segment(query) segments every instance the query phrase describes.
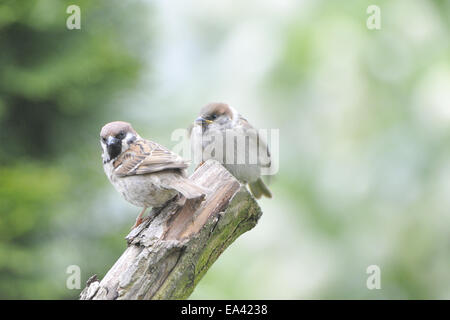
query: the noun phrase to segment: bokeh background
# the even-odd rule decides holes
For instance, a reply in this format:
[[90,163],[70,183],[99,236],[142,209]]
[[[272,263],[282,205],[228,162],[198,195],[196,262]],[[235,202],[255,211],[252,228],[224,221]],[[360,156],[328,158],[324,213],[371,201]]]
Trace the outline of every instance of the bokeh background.
[[[67,266],[79,265],[83,284],[94,272],[101,278],[127,246],[124,239],[139,210],[121,198],[104,176],[100,157],[99,130],[107,122],[120,119],[131,122],[140,134],[172,148],[177,143],[170,138],[174,129],[187,127],[203,105],[211,101],[226,101],[235,107],[257,127],[280,129],[279,173],[269,181],[274,199],[258,201],[264,213],[257,227],[243,235],[219,258],[190,297],[197,299],[351,299],[450,298],[450,17],[450,2],[445,0],[347,1],[318,0],[174,1],[100,0],[96,1],[26,0],[1,0],[0,5],[0,299],[76,299],[81,290],[66,289]],[[81,30],[66,30],[66,8],[70,3],[81,6]],[[381,7],[381,30],[368,30],[366,8],[373,3]],[[367,290],[367,266],[378,265],[381,270],[381,290]]]

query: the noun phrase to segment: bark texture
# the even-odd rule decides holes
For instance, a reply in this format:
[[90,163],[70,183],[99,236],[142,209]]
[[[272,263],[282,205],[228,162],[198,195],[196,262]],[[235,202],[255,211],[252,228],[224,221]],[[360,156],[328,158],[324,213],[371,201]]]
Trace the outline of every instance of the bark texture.
[[193,173],[192,180],[210,190],[204,200],[189,200],[181,207],[176,200],[168,203],[161,211],[152,210],[150,214],[151,218],[132,231],[127,237],[128,247],[100,282],[95,275],[89,279],[86,287],[80,295],[80,299],[187,299],[199,281],[224,250],[243,233],[254,227],[262,213],[259,206],[246,189],[224,167],[214,160],[208,160]]

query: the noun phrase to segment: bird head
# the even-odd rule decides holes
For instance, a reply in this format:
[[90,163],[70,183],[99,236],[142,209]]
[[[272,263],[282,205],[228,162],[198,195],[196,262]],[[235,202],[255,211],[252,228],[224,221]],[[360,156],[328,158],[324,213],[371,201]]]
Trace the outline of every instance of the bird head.
[[121,121],[115,121],[107,124],[101,129],[100,136],[100,142],[103,152],[102,156],[104,164],[105,163],[117,158],[120,154],[128,149],[133,142],[140,138],[136,131],[132,127],[129,123]]
[[202,108],[200,112],[200,116],[195,120],[195,124],[201,126],[203,132],[207,130],[210,126],[216,125],[220,127],[228,127],[232,122],[234,117],[234,113],[232,109],[228,104],[222,103],[211,103]]

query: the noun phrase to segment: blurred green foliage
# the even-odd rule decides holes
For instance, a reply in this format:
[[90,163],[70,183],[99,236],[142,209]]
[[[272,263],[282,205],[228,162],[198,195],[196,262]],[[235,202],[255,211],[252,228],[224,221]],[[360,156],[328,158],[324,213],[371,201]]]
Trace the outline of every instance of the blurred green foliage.
[[[82,9],[82,30],[69,31],[66,27],[66,8],[74,1],[46,0],[28,1],[2,1],[0,8],[0,137],[2,144],[0,158],[0,298],[38,298],[73,297],[75,293],[64,289],[64,265],[54,274],[51,259],[54,245],[70,234],[65,230],[56,228],[58,217],[69,215],[67,207],[78,201],[88,201],[96,192],[95,180],[90,179],[90,163],[85,163],[92,153],[98,154],[98,132],[103,120],[102,116],[117,93],[125,90],[136,83],[139,68],[143,63],[135,48],[126,39],[126,33],[131,21],[123,21],[119,8],[124,8],[140,17],[141,4],[117,1],[76,1]],[[80,217],[84,214],[77,211],[79,207],[74,207],[73,212]],[[149,39],[149,32],[142,36],[142,40]],[[74,243],[72,250],[79,250]],[[99,235],[103,238],[109,235]]]
[[[174,5],[164,1],[119,1],[3,0],[0,9],[0,298],[76,298],[80,290],[66,289],[66,268],[73,263],[81,268],[83,282],[95,272],[101,278],[125,248],[124,237],[139,210],[125,202],[109,184],[102,171],[98,135],[101,125],[113,120],[130,121],[141,135],[171,147],[170,133],[177,128],[186,128],[204,103],[221,100],[232,104],[257,127],[280,129],[280,172],[270,180],[274,198],[259,201],[264,213],[256,228],[242,236],[221,256],[198,285],[191,298],[277,299],[284,298],[450,298],[450,214],[450,152],[448,148],[450,121],[450,1],[376,1],[381,8],[382,30],[367,30],[367,8],[373,1],[216,1],[212,3],[196,0]],[[67,6],[74,3],[82,8],[81,30],[66,30]],[[382,290],[368,290],[366,268],[375,263],[382,271]]]

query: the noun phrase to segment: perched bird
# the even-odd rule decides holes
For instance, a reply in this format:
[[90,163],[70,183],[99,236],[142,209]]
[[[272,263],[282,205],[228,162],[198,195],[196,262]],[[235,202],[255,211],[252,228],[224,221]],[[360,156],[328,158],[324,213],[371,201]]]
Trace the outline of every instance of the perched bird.
[[103,151],[102,155],[104,171],[114,187],[127,201],[143,209],[137,218],[133,228],[138,226],[143,221],[142,216],[148,207],[160,207],[180,193],[187,199],[199,198],[205,195],[206,190],[185,177],[185,170],[189,164],[176,154],[157,143],[141,138],[128,122],[117,121],[106,124],[100,131],[100,141]]
[[[223,103],[210,103],[201,109],[200,116],[196,119],[193,127],[191,131],[191,146],[194,154],[194,158],[200,163],[210,158],[217,160],[241,182],[248,185],[254,197],[258,199],[263,195],[269,198],[273,196],[261,178],[261,168],[266,167],[270,167],[270,153],[266,144],[261,138],[257,130],[252,127],[247,120],[240,115],[236,110],[227,104]],[[197,157],[200,152],[202,157]]]

